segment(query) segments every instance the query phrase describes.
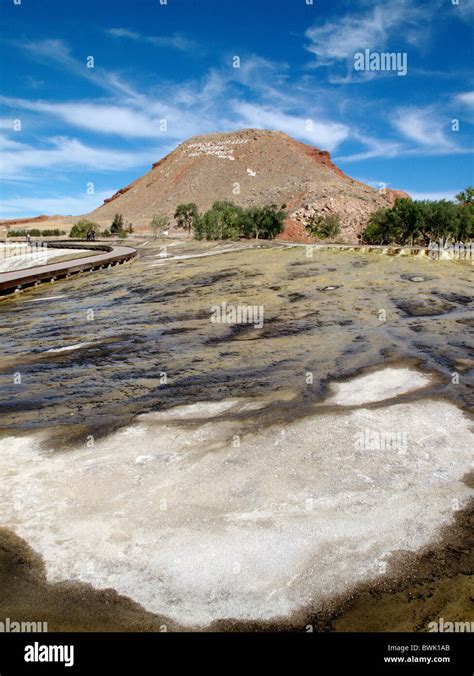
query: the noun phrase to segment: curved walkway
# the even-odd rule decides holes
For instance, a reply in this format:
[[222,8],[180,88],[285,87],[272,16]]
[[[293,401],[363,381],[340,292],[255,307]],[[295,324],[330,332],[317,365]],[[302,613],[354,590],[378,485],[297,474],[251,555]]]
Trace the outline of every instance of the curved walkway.
[[[87,243],[81,243],[80,248],[94,251],[99,250],[96,254],[61,262],[42,265],[8,272],[0,273],[0,296],[20,291],[27,287],[36,286],[41,283],[69,277],[71,275],[117,265],[132,259],[137,253],[136,249],[126,246],[118,246],[103,244],[92,245]],[[79,249],[77,243],[61,242],[48,242],[52,248]]]

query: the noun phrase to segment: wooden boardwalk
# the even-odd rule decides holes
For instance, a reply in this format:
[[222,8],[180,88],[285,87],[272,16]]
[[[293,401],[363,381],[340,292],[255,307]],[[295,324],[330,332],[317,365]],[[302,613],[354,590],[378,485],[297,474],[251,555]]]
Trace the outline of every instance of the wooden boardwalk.
[[[78,273],[95,270],[120,264],[129,260],[136,256],[137,252],[134,248],[120,245],[118,246],[102,244],[92,245],[88,243],[81,244],[80,249],[89,249],[93,252],[98,252],[91,255],[65,261],[42,265],[0,273],[0,297],[19,291],[32,286],[36,286],[43,282],[53,281],[66,278]],[[61,248],[72,250],[78,247],[76,243],[69,245],[64,242],[50,242],[51,248]]]

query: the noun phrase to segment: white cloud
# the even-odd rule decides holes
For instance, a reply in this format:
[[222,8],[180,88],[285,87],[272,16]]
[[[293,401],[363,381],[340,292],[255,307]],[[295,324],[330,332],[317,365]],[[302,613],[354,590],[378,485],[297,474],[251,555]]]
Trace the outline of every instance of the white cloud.
[[0,117],[0,130],[7,130],[11,131],[13,130],[14,122],[14,118]]
[[0,96],[0,103],[14,109],[22,109],[37,113],[51,115],[61,119],[67,124],[99,134],[108,134],[133,139],[154,139],[158,141],[181,140],[200,131],[215,131],[220,121],[217,110],[212,114],[203,115],[203,110],[207,104],[209,94],[203,93],[203,97],[196,101],[196,97],[190,97],[190,107],[182,106],[174,106],[155,100],[145,98],[142,103],[135,100],[126,105],[119,105],[101,102],[77,102],[53,103],[5,97]]
[[374,50],[385,48],[390,37],[399,38],[402,26],[405,40],[414,41],[417,36],[418,41],[422,39],[418,29],[417,35],[412,32],[417,18],[424,17],[424,29],[426,34],[427,11],[415,7],[412,2],[405,0],[393,0],[384,4],[379,3],[363,14],[359,5],[354,13],[336,17],[333,21],[329,20],[320,25],[316,24],[308,29],[305,34],[310,41],[305,48],[316,55],[318,65],[327,65],[335,61],[352,58],[355,52],[368,48]]
[[397,142],[390,142],[378,141],[373,139],[367,142],[369,149],[343,156],[337,156],[333,158],[335,162],[354,162],[377,158],[393,158],[402,155],[406,148],[401,144]]
[[307,46],[307,50],[315,54],[324,63],[337,59],[345,59],[352,56],[358,50],[367,47],[380,47],[385,44],[387,37],[387,32],[382,19],[382,8],[376,8],[371,15],[364,17],[345,16],[342,20],[328,21],[320,26],[316,25],[306,31],[306,35],[312,42]]
[[470,91],[462,93],[461,93],[456,96],[456,100],[465,105],[470,107],[474,107],[474,91]]
[[[212,68],[203,78],[177,83],[160,83],[159,88],[151,84],[143,94],[116,73],[101,69],[100,76],[73,57],[67,44],[60,40],[45,40],[27,45],[32,57],[45,60],[66,70],[72,75],[88,79],[107,93],[107,97],[77,101],[56,102],[0,97],[0,102],[11,108],[14,117],[18,108],[36,114],[42,127],[57,128],[57,118],[66,124],[67,137],[38,138],[30,146],[3,139],[5,150],[3,178],[18,180],[24,171],[27,177],[35,177],[49,167],[59,171],[81,168],[103,171],[142,167],[154,161],[173,148],[176,142],[197,134],[247,127],[278,129],[306,142],[331,151],[338,150],[345,141],[352,141],[352,153],[337,157],[337,161],[356,162],[370,159],[469,152],[456,146],[457,139],[450,138],[448,127],[434,107],[407,107],[391,112],[384,139],[363,134],[355,123],[346,124],[344,120],[353,118],[354,98],[346,95],[342,103],[340,95],[316,83],[308,73],[289,83],[288,64],[272,62],[257,55],[243,56],[240,69],[233,69],[230,62],[220,68]],[[323,59],[338,59],[354,49],[355,43],[371,35],[378,40],[386,40],[395,25],[409,24],[414,15],[405,0],[395,0],[388,6],[377,6],[364,15],[346,17],[340,24],[325,24],[328,40],[319,50]],[[101,135],[120,136],[139,149],[117,150],[105,147],[95,147],[75,138],[68,128],[73,127]],[[377,101],[365,100],[357,97],[357,113],[367,119],[374,115],[379,124],[383,123]],[[117,38],[139,40],[140,35],[126,29],[112,29]],[[472,100],[472,91],[457,95],[460,101],[466,103]],[[156,145],[152,149],[139,142],[150,138]],[[166,132],[159,127],[162,120],[167,122]],[[313,127],[307,124],[308,119],[313,120]]]
[[154,118],[141,111],[129,107],[96,103],[69,102],[65,103],[50,103],[39,101],[30,101],[23,99],[9,99],[5,97],[0,97],[0,103],[14,107],[41,113],[48,113],[60,118],[68,124],[100,133],[114,134],[134,138],[156,138],[160,136],[160,118]]
[[149,44],[161,47],[172,48],[183,51],[194,51],[199,46],[195,42],[178,33],[168,36],[147,36],[131,30],[122,28],[113,28],[106,31],[111,37],[134,40],[143,44]]
[[163,151],[157,148],[139,152],[135,151],[125,151],[88,146],[76,138],[60,137],[49,138],[40,145],[33,146],[15,141],[0,135],[0,148],[2,148],[0,172],[3,179],[23,178],[36,170],[41,170],[45,176],[45,171],[54,167],[62,171],[78,169],[87,169],[95,171],[121,171],[155,161],[156,157],[160,157]]
[[73,57],[69,46],[65,41],[58,39],[49,39],[36,41],[12,41],[16,46],[34,60],[41,63],[51,64],[57,68],[68,72],[91,83],[110,94],[117,95],[126,95],[134,98],[139,96],[118,74],[103,68],[99,70],[87,67],[85,60],[81,61]]
[[115,190],[105,190],[92,195],[84,193],[73,196],[67,195],[59,195],[47,197],[38,196],[16,197],[0,200],[0,219],[9,219],[25,217],[33,217],[44,214],[53,215],[79,215],[87,213],[95,209],[101,205],[105,199],[114,194]]
[[427,200],[432,201],[443,200],[454,200],[456,195],[460,190],[447,191],[427,192],[407,191],[413,200]]
[[395,110],[395,118],[392,122],[395,129],[408,139],[415,142],[421,146],[435,148],[438,150],[454,150],[456,146],[453,141],[446,136],[446,120],[439,118],[439,113],[434,109],[430,107],[416,108],[418,107],[406,107]]
[[350,136],[350,129],[345,125],[315,119],[312,127],[306,124],[308,118],[287,114],[283,112],[268,109],[259,105],[240,102],[234,102],[234,109],[239,117],[239,125],[266,129],[268,128],[285,132],[293,136],[303,139],[324,149],[331,151]]

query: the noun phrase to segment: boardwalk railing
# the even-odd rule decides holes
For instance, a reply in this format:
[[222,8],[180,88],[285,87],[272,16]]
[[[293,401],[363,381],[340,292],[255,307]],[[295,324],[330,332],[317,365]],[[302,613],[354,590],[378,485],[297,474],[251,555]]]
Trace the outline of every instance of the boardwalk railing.
[[[45,282],[63,279],[82,272],[91,271],[120,264],[130,260],[137,255],[136,249],[126,246],[117,246],[99,242],[95,243],[74,240],[70,241],[50,241],[41,243],[41,250],[47,253],[47,248],[62,249],[87,249],[95,254],[60,262],[53,262],[48,264],[46,260],[34,260],[37,265],[0,273],[0,296],[4,296]],[[30,247],[30,251],[35,248]]]

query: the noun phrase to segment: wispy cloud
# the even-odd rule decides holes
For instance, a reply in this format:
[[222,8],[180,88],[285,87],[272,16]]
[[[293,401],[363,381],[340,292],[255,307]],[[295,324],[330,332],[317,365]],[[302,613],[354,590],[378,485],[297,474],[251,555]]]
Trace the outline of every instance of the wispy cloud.
[[135,31],[123,28],[112,28],[107,30],[107,34],[115,38],[128,39],[144,44],[150,44],[159,47],[170,48],[187,52],[195,51],[200,46],[196,42],[178,33],[168,36],[150,36],[141,34]]
[[[443,119],[435,106],[390,108],[390,114],[384,114],[380,100],[363,98],[358,91],[355,97],[346,89],[341,100],[340,92],[319,82],[313,71],[294,74],[287,63],[271,61],[256,54],[242,55],[241,68],[232,68],[225,60],[196,79],[171,82],[151,80],[145,91],[123,77],[121,73],[101,68],[95,71],[74,56],[68,44],[61,40],[16,42],[31,58],[64,71],[70,76],[85,79],[99,89],[99,96],[94,98],[94,88],[81,100],[33,100],[25,98],[1,97],[0,102],[9,109],[0,120],[0,129],[7,131],[12,117],[17,117],[19,110],[27,111],[44,128],[57,129],[44,138],[20,142],[24,135],[2,136],[2,178],[15,180],[36,175],[50,169],[52,175],[72,171],[115,171],[148,166],[189,136],[214,131],[226,131],[242,127],[272,128],[283,131],[299,139],[336,153],[336,161],[359,162],[374,158],[387,158],[469,152],[457,145],[458,140],[449,128],[449,112]],[[387,6],[371,6],[359,15],[349,15],[337,22],[328,22],[309,30],[314,52],[322,63],[340,62],[372,40],[372,45],[385,45],[402,25],[409,28],[417,10],[410,7],[405,0],[395,0]],[[144,36],[122,27],[109,30],[112,38],[137,42]],[[463,92],[449,99],[450,104],[472,104],[474,92]],[[124,138],[125,149],[109,148],[103,136]],[[64,123],[65,135],[57,136],[58,119]],[[76,129],[88,132],[87,142],[77,137]],[[98,136],[97,146],[89,140],[92,133]]]
[[433,148],[440,151],[455,150],[457,147],[453,139],[449,138],[447,134],[449,120],[443,119],[440,115],[439,110],[433,107],[401,107],[396,110],[394,114],[394,118],[392,123],[395,129],[401,133],[404,137],[423,147]]
[[114,194],[115,190],[111,190],[101,191],[92,195],[85,193],[74,195],[54,195],[47,197],[39,195],[30,195],[26,197],[14,197],[0,200],[0,219],[11,219],[27,213],[31,217],[44,214],[57,215],[79,215],[93,210],[102,204],[104,200]]
[[418,20],[424,15],[425,25],[428,17],[426,9],[416,6],[407,0],[393,0],[386,4],[374,3],[368,11],[363,12],[358,5],[354,12],[339,16],[333,20],[328,20],[321,24],[316,24],[309,28],[305,34],[309,41],[306,45],[307,50],[316,55],[318,65],[327,65],[335,61],[352,58],[355,52],[368,48],[375,50],[384,48],[391,37],[399,37],[402,27],[405,41],[414,42],[420,39]]
[[459,190],[445,191],[424,192],[420,191],[408,191],[413,200],[426,200],[430,201],[445,200],[454,200],[457,193],[460,192],[461,188]]
[[0,135],[0,148],[1,152],[0,171],[2,178],[6,179],[23,178],[36,170],[44,171],[49,169],[56,168],[62,171],[70,171],[80,169],[87,169],[91,171],[120,171],[152,162],[162,151],[151,148],[145,151],[125,151],[87,145],[76,138],[62,137],[54,137],[45,139],[40,145],[32,145],[18,142],[7,137]]
[[[211,69],[200,81],[186,81],[177,85],[163,84],[156,94],[151,87],[145,95],[134,90],[132,96],[121,97],[121,104],[111,103],[110,98],[99,100],[56,102],[0,97],[0,103],[14,110],[22,109],[42,115],[49,115],[60,119],[66,124],[98,134],[109,134],[129,139],[182,140],[195,134],[244,127],[275,128],[329,150],[334,150],[350,136],[351,131],[348,125],[330,119],[330,114],[325,114],[321,103],[315,105],[313,91],[302,89],[299,96],[284,94],[288,67],[285,63],[273,63],[254,54],[242,59],[240,68],[223,67]],[[73,74],[77,73],[77,62],[69,62]],[[127,82],[121,81],[121,89],[127,89]],[[313,124],[306,124],[309,118]]]
[[382,158],[388,159],[397,157],[404,154],[406,150],[406,146],[396,141],[391,142],[376,140],[378,139],[368,139],[365,143],[368,147],[366,149],[346,155],[336,155],[333,159],[337,162],[357,162],[364,161],[369,159]]
[[337,155],[334,159],[338,162],[358,162],[376,158],[415,157],[442,156],[472,153],[472,148],[462,145],[457,141],[456,133],[451,131],[451,117],[442,115],[436,106],[412,107],[400,107],[392,111],[388,119],[393,130],[398,134],[398,138],[386,140],[365,136],[357,132],[353,132],[352,136],[367,148],[347,155]]
[[347,125],[320,120],[307,120],[303,117],[288,114],[254,104],[242,102],[235,102],[233,107],[239,118],[239,126],[247,127],[267,128],[278,130],[282,130],[291,135],[305,140],[313,144],[332,151],[346,139],[350,136],[350,129]]
[[458,101],[463,104],[470,107],[474,107],[474,91],[470,91],[462,93],[458,94],[455,98],[457,102]]
[[[161,118],[130,107],[104,103],[82,102],[52,103],[41,101],[0,97],[0,103],[7,106],[39,113],[46,113],[61,119],[65,122],[76,127],[86,129],[101,134],[112,134],[132,138],[157,138],[163,135],[160,129]],[[166,110],[162,110],[163,116]]]
[[11,42],[26,55],[35,61],[67,72],[77,77],[88,81],[109,94],[118,95],[125,95],[131,97],[138,97],[138,94],[130,84],[125,82],[118,73],[102,68],[98,71],[94,68],[88,68],[86,61],[82,61],[74,57],[69,46],[63,39],[48,39],[39,41],[19,40]]
[[14,126],[14,119],[12,118],[4,117],[0,117],[0,130],[5,130],[12,131]]
[[[354,4],[354,9],[330,19],[315,23],[305,31],[306,40],[305,49],[314,55],[315,59],[306,66],[310,68],[326,68],[325,75],[330,83],[343,86],[358,83],[371,82],[376,79],[391,77],[395,71],[381,71],[355,70],[354,65],[355,54],[364,50],[398,52],[406,51],[406,47],[424,48],[429,43],[431,22],[437,1],[429,7],[422,7],[409,0],[392,0],[386,3],[381,3],[376,0],[369,0],[362,4]],[[420,22],[423,22],[423,31],[420,31]]]

